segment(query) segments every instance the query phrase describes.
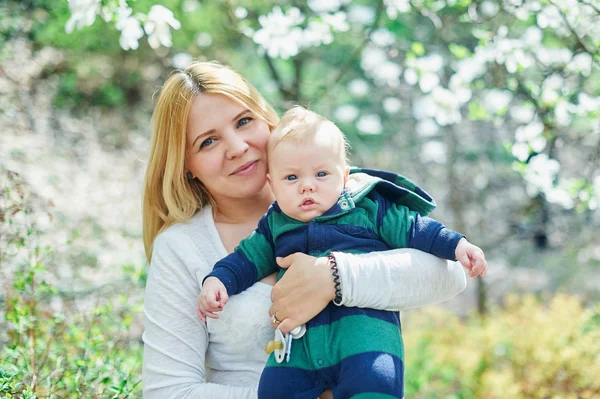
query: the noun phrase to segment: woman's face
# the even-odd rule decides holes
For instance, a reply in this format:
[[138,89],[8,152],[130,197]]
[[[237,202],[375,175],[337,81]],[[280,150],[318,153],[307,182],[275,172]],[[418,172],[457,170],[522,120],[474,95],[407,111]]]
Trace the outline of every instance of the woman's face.
[[199,179],[217,202],[222,198],[236,199],[247,198],[259,193],[266,183],[267,164],[266,145],[270,132],[268,124],[255,116],[248,108],[224,95],[216,94],[199,94],[194,100],[188,117],[186,147],[186,169]]

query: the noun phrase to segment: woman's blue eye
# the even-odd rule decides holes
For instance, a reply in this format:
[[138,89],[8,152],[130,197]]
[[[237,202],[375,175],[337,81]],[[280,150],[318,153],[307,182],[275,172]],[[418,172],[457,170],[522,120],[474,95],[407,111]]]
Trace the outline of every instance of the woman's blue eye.
[[289,181],[293,181],[297,179],[297,176],[295,175],[289,175],[285,178]]
[[253,118],[248,117],[244,117],[238,121],[237,126],[240,127],[247,125],[252,119]]
[[212,144],[214,140],[213,138],[209,138],[205,140],[200,144],[200,149],[202,149]]
[[324,177],[328,174],[325,172],[318,172],[317,175],[317,177]]

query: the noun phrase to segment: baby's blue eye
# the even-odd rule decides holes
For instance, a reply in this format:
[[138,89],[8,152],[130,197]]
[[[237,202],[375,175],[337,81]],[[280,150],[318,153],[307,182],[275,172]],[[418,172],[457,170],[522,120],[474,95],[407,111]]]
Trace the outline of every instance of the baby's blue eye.
[[209,138],[205,140],[200,144],[200,149],[204,149],[203,148],[212,144],[214,140],[213,138]]
[[317,175],[317,177],[324,177],[328,174],[325,172],[318,172]]
[[297,176],[295,175],[289,175],[285,178],[289,181],[292,181],[297,180]]

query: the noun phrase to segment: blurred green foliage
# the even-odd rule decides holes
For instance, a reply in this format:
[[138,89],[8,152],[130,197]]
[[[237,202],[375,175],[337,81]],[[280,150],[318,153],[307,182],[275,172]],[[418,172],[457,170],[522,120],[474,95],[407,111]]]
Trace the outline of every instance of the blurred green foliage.
[[[3,233],[0,263],[12,284],[0,303],[5,310],[2,326],[8,340],[0,350],[0,397],[4,399],[21,398],[124,398],[141,397],[141,364],[142,346],[138,339],[128,336],[134,317],[141,309],[141,303],[131,303],[125,294],[116,299],[88,298],[82,310],[76,305],[76,301],[67,300],[45,279],[49,277],[47,266],[53,248],[39,246],[39,233],[33,221],[32,210],[27,206],[28,190],[17,174],[2,171],[0,178],[3,184],[0,200],[3,206],[0,215],[0,229]],[[128,267],[131,278],[137,281],[146,277],[134,268]],[[59,310],[53,309],[56,303],[60,303]],[[14,269],[10,269],[11,264],[19,265]],[[15,263],[9,261],[17,259]]]

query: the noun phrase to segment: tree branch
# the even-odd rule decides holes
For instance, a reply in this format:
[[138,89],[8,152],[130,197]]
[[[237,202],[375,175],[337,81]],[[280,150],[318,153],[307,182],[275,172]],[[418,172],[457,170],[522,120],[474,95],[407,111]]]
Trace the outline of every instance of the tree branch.
[[341,81],[352,65],[354,61],[362,52],[366,46],[370,41],[370,36],[373,31],[377,28],[380,22],[384,9],[384,2],[380,1],[376,9],[376,13],[374,21],[371,25],[365,32],[365,36],[363,40],[359,46],[354,50],[352,54],[348,60],[340,70],[338,74],[332,81],[331,85],[322,87],[318,93],[314,98],[320,98],[330,91],[334,87]]
[[272,59],[265,52],[264,58],[268,66],[270,72],[273,79],[276,83],[279,90],[285,100],[290,101],[295,99],[294,92],[287,88],[285,86],[274,64]]
[[549,0],[549,3],[553,5],[558,11],[563,21],[580,46],[582,48],[588,53],[592,56],[593,62],[600,68],[600,64],[596,58],[598,52],[593,49],[588,48],[587,44],[583,40],[576,32],[569,22],[566,16],[560,8],[561,7],[557,6],[553,0]]
[[594,10],[596,11],[596,13],[600,15],[600,10],[597,6],[590,2],[583,0],[578,0],[579,2],[580,3],[588,6]]

